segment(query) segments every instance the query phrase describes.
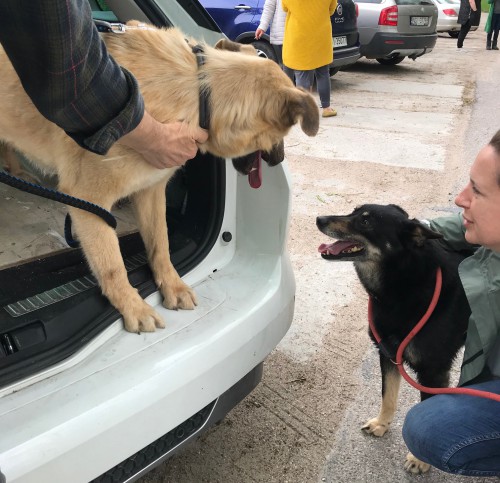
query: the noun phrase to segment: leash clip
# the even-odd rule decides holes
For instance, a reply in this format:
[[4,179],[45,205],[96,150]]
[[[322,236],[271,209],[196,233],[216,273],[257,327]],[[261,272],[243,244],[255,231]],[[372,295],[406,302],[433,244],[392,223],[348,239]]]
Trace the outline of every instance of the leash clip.
[[94,24],[95,24],[99,32],[123,34],[126,33],[127,27],[125,24],[119,23],[112,23],[101,20],[94,20]]

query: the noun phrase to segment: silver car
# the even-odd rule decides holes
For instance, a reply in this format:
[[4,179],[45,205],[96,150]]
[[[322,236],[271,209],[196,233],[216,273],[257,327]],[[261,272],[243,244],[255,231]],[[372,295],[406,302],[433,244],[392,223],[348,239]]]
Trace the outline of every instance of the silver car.
[[375,59],[383,65],[397,65],[406,57],[414,59],[432,51],[437,39],[436,27],[438,15],[437,7],[432,0],[355,0],[358,7],[358,27],[360,38],[360,45],[361,55],[371,59]]

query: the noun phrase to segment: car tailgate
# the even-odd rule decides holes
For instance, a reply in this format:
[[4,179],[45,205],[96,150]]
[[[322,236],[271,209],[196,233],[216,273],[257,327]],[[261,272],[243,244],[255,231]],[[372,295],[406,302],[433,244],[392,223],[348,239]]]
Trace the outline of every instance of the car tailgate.
[[417,1],[398,1],[398,24],[397,29],[399,33],[406,34],[431,34],[436,32],[436,27],[438,14],[437,7],[429,1],[424,0],[417,3]]

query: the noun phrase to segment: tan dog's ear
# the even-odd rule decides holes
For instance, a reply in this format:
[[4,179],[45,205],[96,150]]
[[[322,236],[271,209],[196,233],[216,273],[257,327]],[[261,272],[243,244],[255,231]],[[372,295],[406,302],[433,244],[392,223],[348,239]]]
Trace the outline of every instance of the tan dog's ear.
[[251,55],[256,55],[256,49],[252,45],[248,44],[241,44],[230,40],[225,38],[223,38],[216,43],[214,47],[215,49],[224,50],[243,53]]
[[313,96],[302,88],[290,87],[285,90],[284,98],[282,119],[287,120],[290,126],[300,121],[301,127],[304,133],[309,136],[315,136],[319,129],[319,108]]

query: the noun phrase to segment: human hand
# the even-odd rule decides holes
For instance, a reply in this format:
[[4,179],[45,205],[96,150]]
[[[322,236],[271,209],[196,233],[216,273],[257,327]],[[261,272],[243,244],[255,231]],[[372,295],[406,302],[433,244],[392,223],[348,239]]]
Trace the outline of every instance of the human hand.
[[469,0],[469,5],[470,3],[471,8],[473,11],[477,11],[477,9],[476,5],[475,0]]
[[255,33],[255,39],[257,39],[257,40],[261,38],[261,36],[266,32],[263,29],[259,28],[258,27]]
[[183,165],[186,161],[195,157],[198,150],[198,144],[204,143],[208,138],[208,132],[198,127],[190,127],[186,122],[161,123],[157,121],[145,112],[143,119],[135,129],[120,139],[119,142],[133,149],[142,155],[147,162],[158,169],[162,169],[176,167]]

